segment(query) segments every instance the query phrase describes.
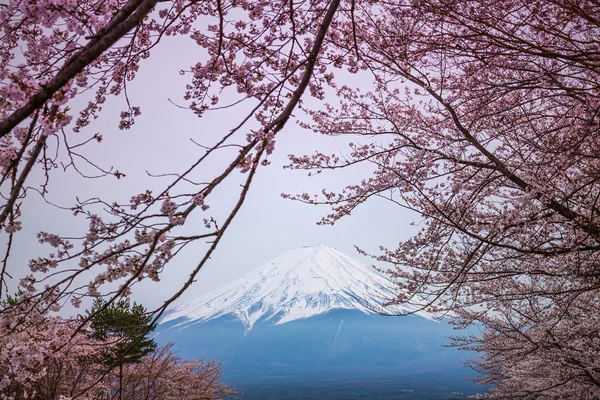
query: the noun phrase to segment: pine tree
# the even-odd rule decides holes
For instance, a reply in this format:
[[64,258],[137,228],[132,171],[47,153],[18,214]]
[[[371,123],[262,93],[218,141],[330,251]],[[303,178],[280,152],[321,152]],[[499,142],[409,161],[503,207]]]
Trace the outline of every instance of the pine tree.
[[123,400],[123,365],[137,363],[145,356],[155,350],[157,346],[156,342],[148,336],[156,327],[156,323],[152,323],[152,318],[143,306],[134,302],[132,306],[128,298],[107,305],[103,299],[96,299],[92,308],[88,313],[91,318],[91,337],[98,340],[110,342],[113,344],[110,350],[102,353],[102,362],[109,368],[119,366],[119,399]]

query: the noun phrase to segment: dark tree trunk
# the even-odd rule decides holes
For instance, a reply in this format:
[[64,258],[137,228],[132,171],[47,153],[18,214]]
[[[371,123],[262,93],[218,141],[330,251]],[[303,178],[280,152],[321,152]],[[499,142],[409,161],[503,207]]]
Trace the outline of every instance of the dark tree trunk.
[[123,400],[123,363],[121,363],[119,367],[119,384],[120,382],[119,389],[119,400]]

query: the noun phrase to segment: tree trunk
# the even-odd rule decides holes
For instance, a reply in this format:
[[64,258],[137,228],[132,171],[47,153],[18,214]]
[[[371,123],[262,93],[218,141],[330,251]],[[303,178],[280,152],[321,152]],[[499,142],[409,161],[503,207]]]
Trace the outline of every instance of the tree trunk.
[[123,363],[121,363],[119,367],[119,384],[120,382],[119,389],[119,400],[123,400]]

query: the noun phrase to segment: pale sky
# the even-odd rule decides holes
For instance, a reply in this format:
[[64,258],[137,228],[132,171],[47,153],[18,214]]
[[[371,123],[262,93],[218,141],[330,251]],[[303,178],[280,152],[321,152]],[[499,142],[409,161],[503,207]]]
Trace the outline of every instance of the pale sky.
[[[346,153],[348,139],[330,138],[301,129],[294,121],[279,134],[271,166],[259,170],[243,208],[229,229],[211,260],[201,272],[197,282],[177,303],[188,300],[239,277],[291,248],[322,243],[329,245],[370,265],[373,260],[357,255],[354,245],[375,253],[380,245],[393,247],[416,230],[408,224],[415,216],[397,206],[379,199],[374,199],[334,226],[319,226],[315,223],[330,210],[326,207],[318,207],[282,199],[281,193],[320,192],[322,188],[334,189],[368,176],[368,170],[363,167],[326,174],[310,179],[304,171],[283,170],[288,154],[311,154],[318,148],[329,153]],[[161,173],[182,171],[204,151],[190,142],[190,138],[201,143],[211,143],[238,122],[240,111],[217,111],[199,119],[190,111],[177,108],[167,100],[185,104],[182,98],[188,78],[177,73],[193,64],[202,53],[189,38],[168,38],[157,47],[150,58],[143,61],[137,78],[128,87],[132,104],[141,106],[142,114],[132,129],[121,132],[117,127],[123,99],[109,98],[100,118],[87,128],[87,134],[102,133],[104,140],[95,146],[97,153],[86,152],[104,167],[112,166],[128,176],[119,180],[112,176],[94,180],[83,179],[72,173],[54,172],[48,197],[53,202],[68,206],[74,205],[76,195],[81,198],[99,196],[112,201],[127,202],[132,195],[154,188],[159,189],[162,181],[147,176],[145,172]],[[62,212],[29,200],[23,222],[23,229],[15,244],[13,262],[25,264],[31,256],[46,255],[50,250],[49,246],[42,247],[35,242],[35,233],[41,230],[66,234],[80,234],[87,223],[83,218],[73,219],[69,211]],[[185,279],[204,253],[191,247],[169,264],[159,284],[143,284],[136,289],[133,297],[150,309],[157,306],[176,290],[180,282]],[[236,182],[231,182],[219,190],[207,200],[212,210],[237,198]],[[77,99],[73,108],[86,103],[81,99]],[[77,134],[69,132],[75,143]],[[224,163],[232,158],[224,157]]]

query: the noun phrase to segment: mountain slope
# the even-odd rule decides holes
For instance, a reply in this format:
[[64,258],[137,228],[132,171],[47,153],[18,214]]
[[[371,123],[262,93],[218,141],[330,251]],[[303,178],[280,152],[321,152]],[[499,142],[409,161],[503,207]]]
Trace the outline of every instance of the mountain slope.
[[[364,313],[372,313],[381,308],[382,303],[393,298],[392,284],[387,277],[334,249],[324,244],[293,249],[233,282],[170,310],[162,322],[177,321],[176,326],[183,328],[193,324],[205,322],[226,315],[233,315],[243,323],[247,330],[251,329],[257,321],[268,321],[275,324],[280,324],[325,313],[336,309],[358,310]],[[409,306],[397,306],[386,311],[398,314],[415,309]],[[417,312],[423,317],[431,319],[429,313]]]

